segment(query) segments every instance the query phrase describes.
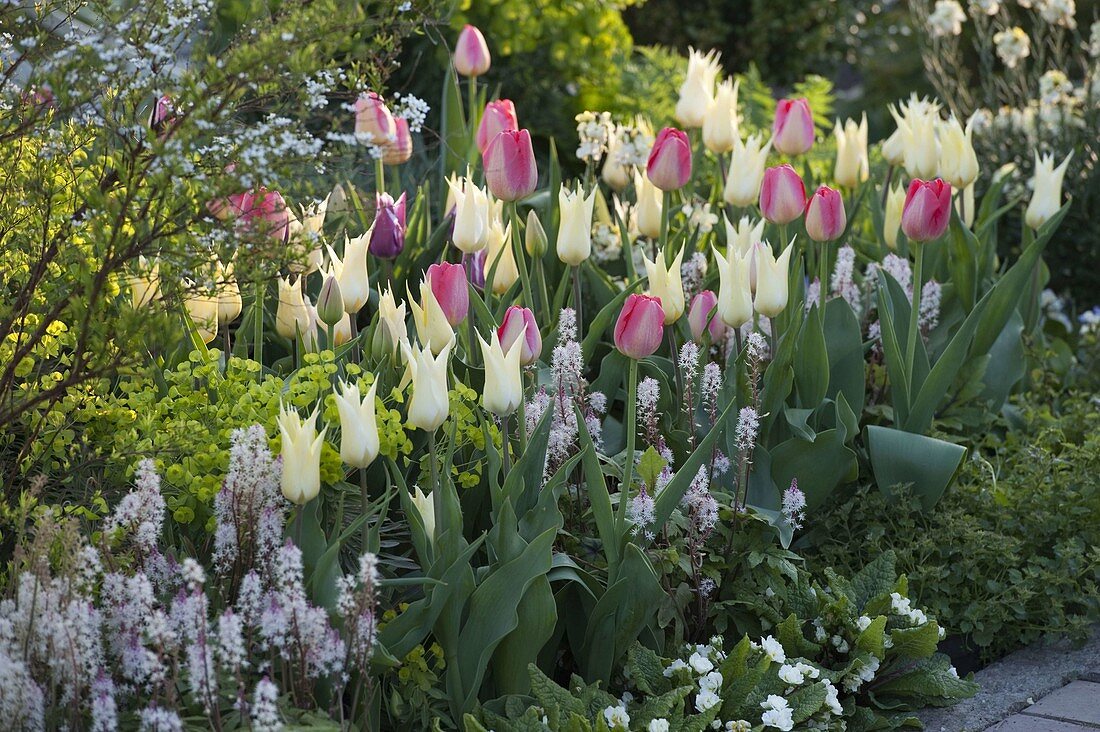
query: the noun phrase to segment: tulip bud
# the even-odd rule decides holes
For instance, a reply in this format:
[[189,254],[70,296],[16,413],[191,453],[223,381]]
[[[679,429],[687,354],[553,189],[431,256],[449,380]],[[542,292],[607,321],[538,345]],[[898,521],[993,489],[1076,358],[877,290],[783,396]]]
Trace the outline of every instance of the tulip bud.
[[956,118],[953,116],[941,126],[940,133],[941,150],[939,164],[939,174],[947,182],[961,191],[975,181],[979,173],[979,165],[972,141],[973,127],[973,120],[967,123],[965,131]]
[[704,54],[689,48],[689,56],[687,72],[679,90],[679,96],[675,109],[675,119],[686,128],[698,128],[704,125],[705,117],[713,102],[713,91],[716,79],[720,70],[719,55],[715,50]]
[[382,346],[390,352],[391,356],[396,356],[400,344],[408,339],[406,323],[406,305],[402,302],[398,307],[391,287],[381,292],[378,309],[379,319],[378,331],[382,337]]
[[951,186],[938,178],[932,181],[912,180],[908,189],[902,213],[901,228],[911,242],[925,242],[937,239],[944,233],[950,220],[951,200]]
[[885,206],[883,234],[884,239],[889,249],[896,250],[898,234],[900,228],[906,193],[905,187],[899,183],[888,191]]
[[739,139],[739,125],[737,109],[739,81],[728,79],[719,85],[715,100],[706,114],[703,125],[703,140],[707,149],[717,154],[727,153],[733,149],[734,141]]
[[413,150],[413,144],[407,119],[398,116],[394,121],[394,140],[383,147],[383,164],[392,166],[402,164],[410,160]]
[[514,201],[524,198],[534,192],[537,185],[538,175],[529,131],[525,129],[517,131],[503,131],[491,140],[484,153],[483,164],[486,185],[496,198],[503,201]]
[[534,314],[530,309],[518,306],[510,306],[507,310],[497,332],[502,348],[509,350],[517,341],[521,343],[521,350],[520,363],[524,366],[529,366],[535,363],[541,354],[542,346],[542,340]]
[[406,210],[406,194],[402,193],[396,202],[389,193],[377,193],[376,198],[376,214],[370,233],[369,252],[380,259],[394,259],[402,252],[405,244]]
[[682,187],[690,180],[692,169],[692,157],[690,143],[685,133],[678,129],[666,127],[659,132],[648,159],[647,168],[647,176],[652,184],[663,191],[677,190]]
[[196,284],[190,280],[184,279],[183,284],[188,293],[184,301],[185,309],[204,343],[208,344],[218,335],[218,306],[219,300],[216,292],[196,291]]
[[681,267],[683,248],[677,253],[670,267],[666,267],[664,252],[659,252],[655,263],[643,255],[643,259],[649,282],[649,295],[657,299],[661,304],[664,315],[664,325],[669,325],[676,322],[682,316],[685,306],[685,297],[682,284]]
[[159,262],[155,261],[151,266],[143,255],[139,255],[135,274],[127,278],[131,293],[131,301],[134,308],[140,308],[153,302],[159,297]]
[[344,303],[336,276],[330,273],[325,277],[318,297],[317,306],[318,319],[327,325],[335,327],[345,317]]
[[491,141],[502,132],[519,130],[516,111],[513,102],[507,99],[499,99],[487,103],[484,109],[478,129],[476,133],[475,140],[480,154],[484,155]]
[[227,266],[216,260],[216,267],[218,274],[218,282],[216,288],[218,304],[218,317],[219,325],[227,325],[235,320],[242,313],[243,303],[238,284],[234,276],[234,267],[232,262]]
[[[460,263],[466,272],[470,284],[479,292],[483,292],[486,284],[486,273],[487,249],[483,249],[473,253],[465,253],[461,255]],[[490,241],[492,237],[492,227],[490,227]]]
[[639,233],[652,239],[657,239],[660,235],[662,223],[663,195],[648,179],[643,172],[637,172],[635,176],[635,190],[637,198],[636,216]]
[[332,267],[338,281],[345,311],[353,315],[359,312],[369,299],[371,290],[367,265],[367,250],[373,231],[369,231],[353,239],[348,239],[345,235],[344,254],[343,259],[339,258],[332,249],[326,245]]
[[467,24],[461,31],[454,50],[453,61],[457,73],[464,77],[477,77],[488,72],[491,65],[491,57],[484,37],[479,29],[474,26]]
[[750,255],[743,255],[728,247],[727,255],[723,256],[714,249],[714,257],[719,270],[719,292],[717,298],[717,316],[727,327],[738,328],[751,320],[753,312],[752,293],[750,282]]
[[1025,222],[1030,228],[1037,230],[1053,216],[1061,208],[1062,188],[1065,173],[1073,154],[1072,150],[1061,163],[1055,168],[1053,155],[1040,156],[1036,150],[1033,176],[1031,182],[1033,193],[1025,213]]
[[228,217],[237,219],[246,229],[265,235],[277,241],[285,243],[289,241],[291,213],[282,195],[277,191],[270,191],[261,187],[254,191],[231,195],[228,199],[228,208],[219,208],[219,217],[223,218]]
[[693,340],[698,343],[704,343],[704,335],[709,333],[710,343],[720,342],[726,335],[726,327],[718,312],[718,297],[712,290],[703,290],[694,296],[691,302],[688,315],[688,320]]
[[771,142],[763,143],[760,135],[751,135],[744,144],[739,138],[734,139],[729,170],[724,189],[724,200],[732,206],[746,207],[755,204],[758,199],[766,165],[767,158],[771,148]]
[[414,427],[430,432],[436,430],[447,418],[449,411],[448,385],[447,380],[449,355],[454,341],[453,336],[434,358],[431,350],[415,348],[406,343],[402,344],[412,381],[412,394],[408,407],[408,421]]
[[548,247],[548,239],[540,220],[535,210],[531,209],[528,214],[526,223],[525,238],[525,247],[527,254],[533,258],[539,258],[543,257]]
[[396,137],[396,125],[393,116],[380,95],[373,91],[360,94],[355,103],[355,135],[369,135],[369,141],[375,145],[382,147],[389,145]]
[[298,280],[292,277],[279,279],[278,290],[279,299],[276,315],[276,330],[278,334],[286,338],[295,339],[310,332],[313,327],[300,285]]
[[366,468],[373,462],[379,453],[380,446],[376,418],[376,391],[379,382],[376,378],[369,388],[365,396],[361,398],[358,386],[341,381],[341,391],[334,396],[339,415],[341,432],[340,456],[343,462],[353,468]]
[[487,343],[478,335],[485,367],[485,389],[482,396],[482,404],[487,411],[502,417],[512,414],[519,406],[523,399],[522,373],[520,360],[522,349],[522,342],[514,342],[505,353],[498,334],[495,330],[491,335],[491,342]]
[[838,119],[834,129],[837,146],[836,162],[834,176],[837,185],[844,188],[854,189],[869,177],[869,165],[867,136],[868,132],[866,115],[864,113],[859,124],[850,118],[842,125]]
[[632,294],[627,297],[614,330],[614,341],[617,349],[629,358],[640,359],[652,355],[659,347],[664,335],[664,324],[665,316],[660,299],[646,295]]
[[775,317],[785,309],[788,301],[788,284],[789,262],[793,246],[793,240],[776,259],[768,242],[763,242],[756,244],[757,284],[753,305],[757,313],[769,317]]
[[452,234],[452,241],[459,250],[465,253],[472,253],[482,249],[487,245],[489,206],[487,194],[469,179],[458,179],[454,181],[448,179],[448,185],[454,198],[455,217]]
[[295,410],[281,405],[277,421],[281,437],[281,454],[282,460],[281,487],[284,497],[296,505],[302,506],[317,496],[320,490],[320,461],[326,428],[317,433],[316,428],[316,411],[303,421]]
[[774,117],[772,143],[776,150],[787,156],[795,156],[804,154],[810,150],[814,142],[815,132],[813,119],[808,100],[804,98],[794,99],[785,99],[777,102],[775,118]]
[[610,131],[608,136],[607,151],[601,171],[601,176],[610,188],[616,191],[622,191],[630,182],[630,173],[626,165],[621,162],[619,151],[622,144],[621,139],[623,132],[622,126],[618,125]]
[[434,543],[436,522],[433,498],[424,494],[418,486],[414,486],[413,493],[411,501],[421,519],[426,537],[430,543]]
[[806,232],[811,239],[818,242],[832,241],[838,239],[844,231],[847,222],[843,199],[839,192],[826,186],[821,186],[810,199],[806,211],[805,222]]
[[172,98],[167,95],[163,95],[156,100],[150,113],[148,124],[150,128],[158,137],[162,139],[168,136],[178,121],[175,115],[175,106]]
[[454,327],[464,321],[467,316],[469,305],[468,281],[463,267],[459,264],[444,262],[429,266],[426,279],[449,324]]
[[803,181],[796,171],[788,164],[768,168],[764,174],[760,195],[760,208],[765,219],[776,224],[787,224],[801,216],[806,206],[806,195]]
[[490,227],[489,243],[481,265],[483,276],[484,285],[489,287],[494,294],[503,295],[519,278],[519,272],[511,244],[511,224],[504,228],[499,220],[494,220]]
[[571,266],[577,266],[591,255],[591,234],[593,209],[596,195],[595,190],[585,199],[581,186],[575,191],[569,191],[563,184],[559,190],[559,201],[560,221],[557,242],[557,254],[562,262]]

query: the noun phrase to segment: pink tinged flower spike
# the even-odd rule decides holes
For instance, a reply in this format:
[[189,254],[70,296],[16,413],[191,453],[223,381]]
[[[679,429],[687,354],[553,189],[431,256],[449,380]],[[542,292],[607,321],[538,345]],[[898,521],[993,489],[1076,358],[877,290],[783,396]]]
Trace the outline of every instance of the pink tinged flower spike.
[[491,66],[491,58],[485,38],[479,29],[472,25],[467,24],[461,31],[455,47],[453,58],[453,63],[458,74],[465,77],[476,77],[487,73]]
[[714,343],[721,341],[726,335],[726,327],[717,312],[718,298],[715,292],[708,290],[703,290],[694,296],[690,305],[688,320],[693,340],[698,343],[702,343],[704,339],[704,333],[709,333],[710,341]]
[[510,350],[513,344],[522,332],[524,340],[520,359],[522,366],[528,366],[536,362],[541,354],[542,348],[542,340],[534,314],[530,309],[518,306],[511,306],[506,311],[501,324],[498,329],[498,336],[502,347],[506,352]]
[[396,123],[390,111],[380,95],[373,91],[360,94],[355,103],[355,133],[369,135],[370,141],[379,146],[386,146],[396,139]]
[[815,133],[813,118],[807,98],[780,100],[777,104],[773,127],[773,147],[781,153],[790,156],[802,155],[809,151],[813,145]]
[[902,214],[901,228],[911,242],[925,242],[937,239],[944,234],[950,219],[951,201],[951,186],[937,177],[931,181],[915,179],[911,182],[907,192]]
[[664,336],[664,312],[660,299],[646,295],[632,294],[627,298],[614,329],[614,341],[617,349],[629,358],[640,359],[653,354],[659,348]]
[[524,129],[518,131],[508,130],[501,132],[491,140],[483,155],[483,163],[486,185],[496,198],[505,201],[514,201],[524,198],[534,192],[537,184],[538,174],[529,131]]
[[518,130],[518,120],[513,101],[506,99],[500,99],[488,102],[484,109],[483,114],[476,135],[476,143],[479,151],[483,156],[491,141],[501,132]]
[[454,327],[464,321],[467,316],[469,305],[468,281],[463,266],[459,264],[443,262],[429,266],[427,273],[427,278],[433,294],[445,315],[449,324]]
[[788,164],[768,168],[765,172],[761,188],[759,204],[763,217],[773,224],[786,224],[800,217],[805,209],[807,203],[804,183],[796,171]]
[[398,256],[403,250],[405,242],[406,208],[406,194],[402,193],[396,202],[388,193],[376,194],[376,216],[371,229],[369,252],[373,255],[382,259],[392,259]]
[[382,160],[384,164],[392,166],[402,164],[410,160],[413,150],[413,145],[407,119],[398,116],[394,121],[394,140],[384,147]]
[[833,241],[839,238],[844,231],[847,222],[843,198],[839,192],[826,186],[821,186],[811,198],[806,210],[805,225],[808,236],[813,240],[819,242]]
[[175,114],[175,106],[171,97],[163,94],[154,104],[149,116],[148,125],[155,134],[162,139],[168,136],[177,123],[177,118]]
[[650,153],[647,164],[647,177],[652,184],[662,191],[672,191],[682,187],[690,180],[692,171],[692,157],[690,143],[687,136],[683,131],[666,126],[657,136]]

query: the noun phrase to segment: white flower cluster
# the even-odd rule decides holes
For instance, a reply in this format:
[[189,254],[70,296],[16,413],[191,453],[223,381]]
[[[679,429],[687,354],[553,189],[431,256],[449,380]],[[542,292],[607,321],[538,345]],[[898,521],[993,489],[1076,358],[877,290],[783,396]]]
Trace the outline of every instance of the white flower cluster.
[[900,593],[895,592],[891,594],[891,609],[894,614],[904,617],[912,624],[917,626],[923,625],[928,622],[927,616],[921,609],[912,607],[910,599],[901,595]]
[[601,221],[595,221],[592,230],[593,258],[598,262],[608,262],[618,260],[622,254],[622,241],[619,228],[613,224]]
[[1076,12],[1075,0],[1037,0],[1036,8],[1042,18],[1048,23],[1069,29],[1077,28],[1075,16]]
[[267,433],[258,424],[248,428],[235,430],[232,434],[228,470],[222,488],[215,497],[214,506],[215,527],[214,542],[214,565],[220,572],[228,572],[234,565],[249,567],[254,566],[258,558],[272,557],[282,541],[283,513],[287,505],[280,488],[281,461],[272,455],[267,445]]
[[614,128],[610,113],[586,111],[575,116],[579,144],[576,153],[578,158],[586,162],[598,163],[608,148],[609,141]]
[[972,15],[977,16],[981,15],[990,16],[996,15],[1000,9],[1000,4],[998,0],[970,0],[969,7]]
[[962,33],[962,24],[966,19],[966,15],[961,6],[956,0],[937,0],[933,11],[928,17],[929,34],[934,38],[941,38],[957,36]]
[[1084,312],[1079,315],[1080,329],[1079,333],[1083,336],[1100,331],[1100,305]]
[[705,234],[710,233],[718,222],[719,218],[717,214],[712,213],[710,204],[707,202],[690,202],[682,206],[681,211],[686,218],[688,227],[692,229],[696,229],[700,234]]
[[785,521],[794,529],[801,528],[805,513],[806,505],[806,500],[805,495],[798,487],[796,480],[792,480],[791,485],[783,492],[781,511]]
[[166,505],[160,491],[160,478],[152,461],[147,459],[141,461],[138,466],[134,490],[122,499],[106,522],[104,528],[109,534],[119,531],[126,533],[145,556],[154,552],[164,522]]
[[393,97],[395,102],[391,111],[394,116],[404,118],[408,123],[409,131],[413,133],[420,132],[430,110],[430,105],[424,100],[414,95],[395,93]]
[[856,314],[860,312],[862,303],[860,287],[853,278],[853,274],[856,255],[855,251],[850,245],[845,245],[838,250],[836,263],[831,277],[830,288],[833,296],[838,296],[846,300]]
[[1030,56],[1030,38],[1022,28],[1018,26],[996,32],[993,37],[997,56],[1007,68],[1012,69],[1016,68],[1022,60]]
[[654,140],[654,136],[648,124],[644,120],[638,119],[633,126],[621,125],[616,125],[609,140],[608,155],[611,163],[629,169],[630,167],[643,168],[647,165],[648,159]]

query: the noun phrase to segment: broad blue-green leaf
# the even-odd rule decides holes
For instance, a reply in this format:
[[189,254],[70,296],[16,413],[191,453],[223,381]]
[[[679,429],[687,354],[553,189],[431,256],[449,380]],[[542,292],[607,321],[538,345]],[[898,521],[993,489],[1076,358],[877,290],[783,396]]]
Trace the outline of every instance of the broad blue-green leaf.
[[820,506],[827,500],[835,488],[848,477],[855,462],[855,453],[844,445],[844,434],[835,428],[818,433],[816,441],[810,442],[796,437],[779,444],[771,450],[772,476],[778,489],[783,490],[795,479],[806,497],[807,507],[811,511]]
[[822,322],[816,305],[803,321],[798,336],[797,358],[794,359],[794,378],[797,391],[799,405],[804,408],[815,409],[825,397],[829,386],[830,376],[829,362]]
[[933,507],[953,479],[966,453],[965,447],[934,438],[881,426],[869,425],[866,429],[866,438],[872,467],[877,485],[884,494],[891,495],[893,486],[913,483],[913,489],[926,509]]
[[849,407],[858,415],[862,412],[865,399],[866,367],[860,325],[850,305],[841,298],[833,298],[827,304],[825,310],[825,343],[828,354],[829,384],[826,396],[836,399],[838,394],[843,394]]

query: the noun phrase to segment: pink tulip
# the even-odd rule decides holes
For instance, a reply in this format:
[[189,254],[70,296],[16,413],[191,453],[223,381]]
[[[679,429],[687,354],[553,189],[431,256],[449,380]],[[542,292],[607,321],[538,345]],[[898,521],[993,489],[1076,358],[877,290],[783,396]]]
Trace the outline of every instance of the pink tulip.
[[481,154],[484,154],[489,144],[500,132],[508,130],[518,130],[518,120],[513,101],[506,99],[490,101],[485,108],[476,135],[476,143]]
[[522,346],[520,359],[523,366],[534,364],[541,354],[542,344],[540,332],[533,313],[530,309],[518,306],[510,306],[506,311],[502,322],[498,329],[498,335],[501,346],[505,351],[509,350],[515,342],[523,328],[524,342]]
[[721,341],[726,335],[726,326],[718,316],[716,309],[718,301],[716,294],[710,290],[703,290],[694,296],[689,307],[688,320],[693,339],[698,343],[703,343],[705,333],[709,332],[711,343]]
[[846,216],[843,199],[839,192],[823,185],[815,193],[810,199],[805,216],[805,225],[808,236],[815,241],[822,242],[835,240],[840,237],[846,226]]
[[933,241],[943,235],[950,220],[951,200],[951,186],[938,178],[931,181],[913,180],[908,188],[902,212],[901,227],[906,236],[912,241],[917,242]]
[[618,350],[630,358],[641,359],[653,354],[659,348],[664,336],[664,312],[659,298],[646,295],[632,294],[627,298],[614,329],[614,341]]
[[459,325],[467,316],[469,305],[468,281],[463,266],[455,263],[442,262],[430,266],[427,271],[427,276],[432,292],[452,327]]
[[800,155],[809,151],[814,141],[815,133],[814,123],[808,101],[804,98],[791,100],[787,99],[778,101],[773,126],[773,147],[781,153],[790,156]]
[[372,91],[360,95],[355,103],[355,134],[368,134],[372,143],[379,146],[385,146],[391,143],[396,137],[396,123],[391,113],[380,95]]
[[515,201],[530,195],[536,188],[538,176],[529,130],[524,129],[517,131],[510,130],[499,133],[489,144],[483,156],[483,165],[486,185],[494,196],[503,201]]
[[149,126],[158,137],[167,137],[171,132],[177,121],[175,114],[175,107],[172,99],[167,95],[162,95],[154,104],[150,114],[148,122]]
[[218,211],[212,211],[220,218],[234,218],[246,227],[267,235],[279,241],[287,242],[289,235],[289,211],[282,194],[262,187],[255,190],[228,196],[228,206],[218,203]]
[[665,127],[657,136],[648,159],[647,174],[651,183],[662,191],[676,190],[684,186],[692,175],[692,156],[690,144],[686,133],[675,128]]
[[788,164],[771,167],[765,170],[761,188],[759,205],[764,218],[773,223],[786,224],[801,216],[806,207],[806,196],[804,183],[796,171]]
[[384,165],[398,165],[407,162],[412,155],[413,145],[407,119],[400,117],[394,118],[395,131],[393,141],[384,147],[383,160]]
[[485,74],[491,67],[491,57],[484,37],[479,29],[471,25],[467,24],[460,33],[453,56],[453,63],[458,74],[465,77],[475,77]]

